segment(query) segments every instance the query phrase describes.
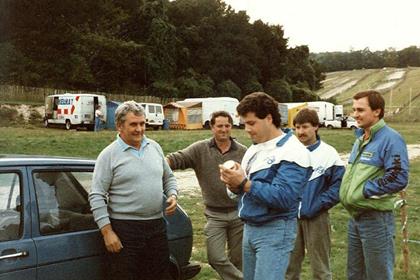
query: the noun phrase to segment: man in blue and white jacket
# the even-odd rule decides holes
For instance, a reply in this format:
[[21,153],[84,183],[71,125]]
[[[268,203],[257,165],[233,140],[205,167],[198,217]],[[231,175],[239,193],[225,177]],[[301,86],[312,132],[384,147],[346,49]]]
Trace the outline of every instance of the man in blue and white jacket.
[[303,146],[291,131],[283,132],[280,128],[280,116],[277,102],[270,96],[261,92],[256,92],[245,97],[237,107],[237,111],[244,121],[246,131],[250,136],[254,144],[246,152],[241,165],[237,164],[233,169],[227,169],[221,166],[221,178],[227,185],[229,190],[240,195],[239,206],[239,216],[244,222],[243,245],[243,273],[246,280],[257,280],[284,279],[289,259],[290,253],[293,249],[296,233],[297,215],[299,202],[304,186],[311,175],[310,158],[309,151]]
[[318,135],[319,123],[317,112],[308,108],[299,111],[293,122],[298,139],[305,145],[310,152],[313,171],[312,175],[304,189],[301,203],[299,208],[298,219],[297,235],[294,249],[291,255],[288,269],[286,275],[286,279],[291,280],[296,280],[300,279],[301,266],[305,255],[305,248],[309,258],[312,271],[312,279],[323,280],[328,280],[332,279],[329,260],[331,247],[330,228],[329,215],[328,210],[334,206],[339,202],[339,188],[345,171],[344,164],[340,158],[336,150],[331,146],[322,141]]

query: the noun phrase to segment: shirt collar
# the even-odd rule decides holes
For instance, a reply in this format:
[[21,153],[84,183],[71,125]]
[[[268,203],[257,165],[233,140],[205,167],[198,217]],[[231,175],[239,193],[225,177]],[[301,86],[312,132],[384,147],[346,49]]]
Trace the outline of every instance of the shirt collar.
[[134,149],[138,151],[140,150],[148,144],[150,143],[146,136],[144,135],[143,135],[141,144],[140,149],[137,149],[137,148],[127,144],[120,136],[118,133],[117,137],[117,141],[120,146],[121,147],[123,151],[125,151],[129,149]]
[[[234,142],[234,138],[230,137],[229,139],[230,139],[231,144],[229,149],[228,152],[231,151],[237,150],[237,145],[235,141]],[[209,147],[214,148],[215,148],[219,149],[217,145],[214,137],[210,139],[209,143]]]

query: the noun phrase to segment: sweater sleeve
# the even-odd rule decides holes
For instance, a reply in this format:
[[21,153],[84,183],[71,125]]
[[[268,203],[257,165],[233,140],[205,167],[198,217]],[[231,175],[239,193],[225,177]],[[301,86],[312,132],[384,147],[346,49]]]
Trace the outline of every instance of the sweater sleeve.
[[170,163],[170,167],[175,170],[176,169],[181,169],[181,170],[189,168],[194,168],[196,164],[197,152],[199,148],[199,143],[194,143],[184,149],[178,151],[167,155],[167,159],[169,159]]
[[384,151],[384,166],[385,174],[381,177],[371,180],[367,180],[364,187],[363,194],[366,198],[377,198],[398,192],[405,188],[408,182],[409,164],[407,149],[407,147],[403,139],[400,136],[396,139],[392,139]]
[[299,202],[299,200],[302,194],[303,188],[309,178],[312,170],[301,166],[293,162],[282,161],[280,164],[275,176],[271,182],[268,182],[262,179],[251,180],[251,188],[249,194],[255,199],[268,207],[280,209],[285,211],[290,209]]
[[168,196],[175,194],[173,195],[178,195],[177,188],[177,182],[174,174],[173,173],[164,156],[163,151],[160,145],[156,143],[157,148],[162,158],[163,170],[162,179],[163,191],[167,197]]
[[111,154],[109,150],[104,150],[97,158],[94,170],[91,191],[89,195],[89,200],[95,221],[100,229],[101,228],[110,223],[108,210],[107,209],[107,195],[111,184],[113,171],[111,165]]

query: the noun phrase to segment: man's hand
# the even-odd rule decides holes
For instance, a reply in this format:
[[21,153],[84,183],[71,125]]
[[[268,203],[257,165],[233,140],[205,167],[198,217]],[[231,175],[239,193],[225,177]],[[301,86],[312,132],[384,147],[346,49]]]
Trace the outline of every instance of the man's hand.
[[[233,168],[228,169],[223,166],[224,165],[219,165],[220,173],[220,177],[221,181],[225,183],[227,188],[233,193],[237,193],[241,191],[240,186],[240,185],[246,177],[244,172],[239,163],[235,163],[235,167]],[[248,192],[250,188],[250,182],[248,181],[245,185],[242,190],[245,192]]]
[[175,195],[170,195],[166,201],[168,205],[165,210],[165,215],[173,215],[175,212],[177,204],[177,199]]
[[113,253],[119,253],[123,247],[121,242],[119,238],[113,230],[110,224],[108,224],[101,228],[101,232],[103,236],[106,248],[108,252]]

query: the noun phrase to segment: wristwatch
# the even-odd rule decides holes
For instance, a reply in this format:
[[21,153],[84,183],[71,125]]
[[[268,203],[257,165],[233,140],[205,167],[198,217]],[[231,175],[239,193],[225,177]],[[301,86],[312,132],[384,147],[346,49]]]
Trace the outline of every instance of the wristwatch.
[[248,179],[249,178],[245,177],[242,182],[238,185],[238,187],[242,192],[244,188],[244,187],[248,180]]

